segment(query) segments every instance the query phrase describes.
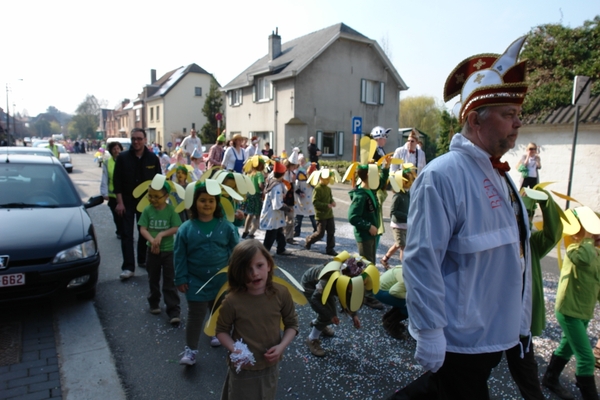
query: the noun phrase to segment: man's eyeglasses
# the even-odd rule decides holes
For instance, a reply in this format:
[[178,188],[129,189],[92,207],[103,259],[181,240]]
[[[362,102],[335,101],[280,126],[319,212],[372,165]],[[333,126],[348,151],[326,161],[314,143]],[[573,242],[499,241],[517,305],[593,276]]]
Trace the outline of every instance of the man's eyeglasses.
[[134,141],[141,141],[145,138],[141,137],[131,137],[131,140]]
[[528,150],[537,150],[537,148],[528,148]]

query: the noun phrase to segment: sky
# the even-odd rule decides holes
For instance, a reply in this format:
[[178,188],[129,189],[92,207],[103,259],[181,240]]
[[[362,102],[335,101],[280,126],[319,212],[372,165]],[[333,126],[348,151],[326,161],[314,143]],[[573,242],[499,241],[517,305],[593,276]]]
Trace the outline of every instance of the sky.
[[[52,106],[71,114],[88,94],[93,95],[107,108],[114,108],[124,98],[134,99],[150,81],[150,69],[156,69],[158,77],[171,70],[194,62],[213,75],[224,86],[255,61],[267,53],[268,37],[277,27],[282,43],[341,22],[368,37],[378,41],[409,88],[401,93],[401,99],[411,96],[433,96],[442,104],[442,91],[446,77],[461,60],[479,53],[501,53],[516,39],[540,24],[557,23],[574,28],[600,14],[600,0],[507,0],[500,2],[485,0],[422,0],[418,1],[396,0],[275,0],[162,1],[154,0],[107,0],[99,2],[64,0],[13,1],[2,4],[0,79],[10,108],[34,116]],[[0,95],[0,107],[5,108],[7,103]],[[445,105],[451,108],[455,100]]]

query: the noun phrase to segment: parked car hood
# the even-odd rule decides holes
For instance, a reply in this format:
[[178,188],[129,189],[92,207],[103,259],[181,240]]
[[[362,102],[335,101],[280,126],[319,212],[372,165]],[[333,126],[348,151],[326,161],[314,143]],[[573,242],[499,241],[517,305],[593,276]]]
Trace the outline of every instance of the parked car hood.
[[84,208],[80,207],[54,208],[22,208],[0,209],[0,238],[0,255],[9,255],[11,260],[22,260],[52,257],[61,251],[93,238],[93,228],[91,220]]

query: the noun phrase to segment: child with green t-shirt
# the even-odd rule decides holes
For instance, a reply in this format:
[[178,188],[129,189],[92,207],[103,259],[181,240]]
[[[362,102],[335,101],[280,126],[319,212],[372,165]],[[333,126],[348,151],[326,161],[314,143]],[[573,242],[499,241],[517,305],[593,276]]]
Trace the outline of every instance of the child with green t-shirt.
[[[161,293],[160,282],[162,277],[162,289],[167,314],[172,325],[178,325],[180,321],[180,301],[174,281],[175,276],[173,260],[174,236],[181,224],[181,220],[173,205],[167,203],[169,191],[165,188],[158,190],[149,187],[148,192],[149,205],[143,211],[139,221],[140,233],[147,241],[147,256],[146,267],[148,275],[150,292],[147,298],[149,303],[151,313],[156,315],[161,313],[160,305]],[[164,185],[171,185],[167,180]]]

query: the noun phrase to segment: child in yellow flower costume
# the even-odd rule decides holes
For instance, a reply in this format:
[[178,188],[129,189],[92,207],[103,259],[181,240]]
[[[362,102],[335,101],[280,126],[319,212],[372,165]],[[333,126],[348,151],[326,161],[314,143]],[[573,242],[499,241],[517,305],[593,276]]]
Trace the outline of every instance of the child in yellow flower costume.
[[309,268],[303,275],[301,281],[304,293],[312,308],[317,314],[317,318],[311,322],[312,329],[306,341],[312,354],[319,357],[325,356],[325,352],[321,346],[320,336],[335,336],[330,324],[339,324],[340,320],[337,315],[335,297],[338,297],[343,310],[351,317],[355,328],[360,328],[360,322],[357,313],[364,301],[365,290],[371,290],[377,294],[379,287],[379,272],[373,263],[355,254],[351,255],[345,251],[336,256],[328,265]]

